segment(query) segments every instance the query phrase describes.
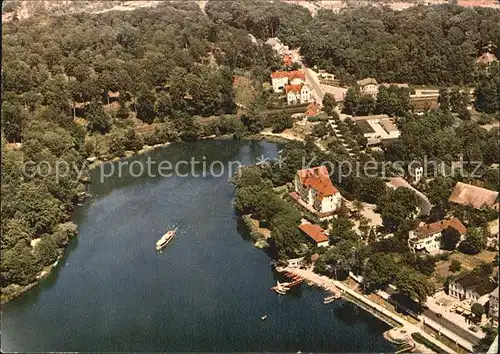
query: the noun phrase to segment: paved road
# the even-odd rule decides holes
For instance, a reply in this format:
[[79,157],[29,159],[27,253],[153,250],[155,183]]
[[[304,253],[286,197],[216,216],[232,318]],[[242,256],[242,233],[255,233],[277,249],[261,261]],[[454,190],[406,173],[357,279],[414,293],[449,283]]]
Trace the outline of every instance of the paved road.
[[[466,330],[457,325],[451,321],[443,317],[439,318],[436,315],[436,313],[429,309],[425,309],[420,317],[423,317],[424,321],[428,318],[442,326],[450,331],[456,335],[464,339],[472,344],[476,344],[478,342],[478,338]],[[395,291],[389,288],[384,292],[390,295],[396,293]],[[402,304],[398,304],[400,307],[405,308]]]
[[325,94],[321,87],[319,82],[316,77],[312,74],[308,68],[303,65],[302,67],[306,77],[306,82],[313,90],[317,105],[318,104],[321,108],[322,106],[322,102]]
[[445,318],[444,317],[438,318],[434,312],[430,310],[424,310],[423,313],[424,317],[427,317],[448,329],[452,332],[465,339],[475,345],[478,341],[478,338],[477,338],[466,330]]

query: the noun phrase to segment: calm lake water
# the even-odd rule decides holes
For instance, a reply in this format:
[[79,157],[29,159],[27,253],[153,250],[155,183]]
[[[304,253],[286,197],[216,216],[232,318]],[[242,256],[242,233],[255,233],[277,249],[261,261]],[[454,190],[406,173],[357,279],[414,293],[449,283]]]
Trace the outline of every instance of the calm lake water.
[[[395,348],[380,335],[390,327],[345,300],[324,305],[322,292],[304,285],[293,294],[282,297],[269,290],[276,282],[269,257],[264,251],[254,248],[246,232],[239,224],[232,205],[234,190],[227,177],[132,177],[123,170],[122,178],[114,177],[99,182],[100,168],[93,171],[93,198],[75,211],[73,219],[79,226],[79,236],[68,246],[65,256],[50,276],[29,292],[2,307],[1,350],[6,351],[215,351],[391,352]],[[238,160],[245,164],[254,163],[259,156],[275,157],[280,149],[278,145],[265,142],[205,141],[174,145],[131,160],[146,161],[148,156],[155,161],[169,160],[173,165],[177,161],[194,157],[199,161],[227,161]],[[155,242],[168,228],[179,227],[177,236],[162,253],[155,252]],[[265,322],[259,319],[265,312],[269,316]]]

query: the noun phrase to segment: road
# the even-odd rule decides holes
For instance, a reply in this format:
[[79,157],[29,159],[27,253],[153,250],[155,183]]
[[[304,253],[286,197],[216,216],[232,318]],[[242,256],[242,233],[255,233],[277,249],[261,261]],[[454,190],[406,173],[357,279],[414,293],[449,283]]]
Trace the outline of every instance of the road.
[[347,293],[358,300],[361,301],[373,309],[401,324],[404,330],[409,334],[418,332],[425,338],[439,347],[446,353],[456,353],[455,350],[447,346],[432,336],[427,333],[420,327],[411,323],[405,319],[395,314],[384,307],[374,302],[364,295],[358,293],[340,281],[336,281],[324,276],[319,275],[310,270],[294,268],[286,268],[286,270],[315,283],[319,286],[330,289],[330,291],[335,292],[339,289]]
[[[477,343],[479,339],[471,333],[457,325],[451,321],[443,317],[437,317],[436,313],[429,309],[424,309],[423,313],[420,316],[425,323],[429,324],[429,319],[451,332],[455,335],[461,338],[467,342],[472,345]],[[385,298],[396,292],[390,288],[385,291],[379,291],[380,295]],[[406,308],[400,303],[398,303],[398,306],[406,310]],[[461,342],[462,346],[466,346],[466,343],[462,343]]]
[[478,341],[478,338],[477,338],[466,330],[465,330],[454,323],[443,317],[440,318],[435,315],[437,314],[430,310],[423,310],[423,317],[429,318],[440,325],[468,341],[469,342],[475,345]]

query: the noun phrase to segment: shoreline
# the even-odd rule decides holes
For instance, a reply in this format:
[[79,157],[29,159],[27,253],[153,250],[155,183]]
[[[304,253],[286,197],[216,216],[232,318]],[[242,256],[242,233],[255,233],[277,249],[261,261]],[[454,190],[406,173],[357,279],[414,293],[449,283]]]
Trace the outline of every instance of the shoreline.
[[[330,290],[338,288],[342,292],[342,296],[347,300],[352,301],[354,299],[364,304],[364,306],[354,303],[363,308],[374,316],[382,320],[378,314],[379,313],[386,317],[390,318],[394,322],[398,324],[398,326],[392,325],[393,329],[398,328],[405,331],[406,334],[410,335],[414,333],[418,333],[427,340],[437,346],[445,353],[456,354],[456,351],[450,348],[446,345],[422,330],[418,326],[413,324],[391,312],[383,306],[375,303],[363,295],[358,293],[342,282],[337,281],[315,273],[311,270],[307,270],[303,269],[286,267],[284,270],[288,271],[300,276],[305,279],[314,283],[319,287]],[[427,348],[426,353],[432,351]],[[365,309],[366,305],[371,309]]]
[[[1,294],[0,305],[3,305],[17,298],[30,290],[39,284],[44,279],[48,277],[52,272],[55,267],[53,264],[44,267],[40,273],[37,276],[35,281],[26,285],[21,285],[13,283],[1,288]],[[105,163],[112,162],[123,161],[132,157],[140,155],[144,155],[150,152],[170,146],[173,142],[165,142],[167,143],[157,144],[152,146],[146,145],[136,152],[134,151],[127,151],[126,155],[122,157],[114,157],[110,159],[102,160],[95,156],[84,159],[88,164],[89,172]],[[260,141],[264,140],[273,143],[285,143],[292,140],[281,137],[268,136],[259,133],[243,137],[242,140],[255,141]],[[231,135],[213,136],[201,137],[194,141],[209,140],[232,140],[232,133]],[[66,248],[69,244],[69,241],[67,246],[58,249],[61,253],[56,260],[59,261],[65,254]],[[89,163],[89,158],[94,159]],[[93,183],[90,179],[87,183]],[[181,141],[178,143],[185,143],[185,141]],[[84,202],[88,198],[86,195]],[[75,197],[79,197],[78,193]],[[74,209],[71,212],[72,215]]]

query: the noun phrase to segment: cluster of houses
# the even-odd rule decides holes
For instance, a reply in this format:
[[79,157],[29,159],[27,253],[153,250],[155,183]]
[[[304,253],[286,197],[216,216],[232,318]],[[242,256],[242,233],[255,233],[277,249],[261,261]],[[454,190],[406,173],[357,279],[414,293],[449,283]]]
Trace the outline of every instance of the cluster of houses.
[[488,309],[487,312],[488,317],[498,321],[499,303],[499,290],[498,283],[487,274],[474,272],[469,272],[463,274],[451,282],[448,287],[448,294],[453,297],[461,301],[468,302],[469,304],[478,303]]
[[273,91],[277,93],[281,92],[285,92],[288,106],[289,105],[303,104],[315,101],[312,90],[306,83],[304,72],[297,70],[292,71],[276,71],[271,74],[271,80]]
[[[429,253],[433,253],[442,247],[442,232],[449,227],[453,228],[458,231],[462,238],[462,240],[467,231],[467,229],[458,218],[451,218],[428,224],[421,223],[417,229],[410,231],[409,235],[408,244],[411,251],[415,253],[422,252]],[[457,182],[448,200],[449,202],[461,205],[467,205],[476,209],[489,208],[498,210],[499,202],[499,193],[488,189],[460,182]]]

